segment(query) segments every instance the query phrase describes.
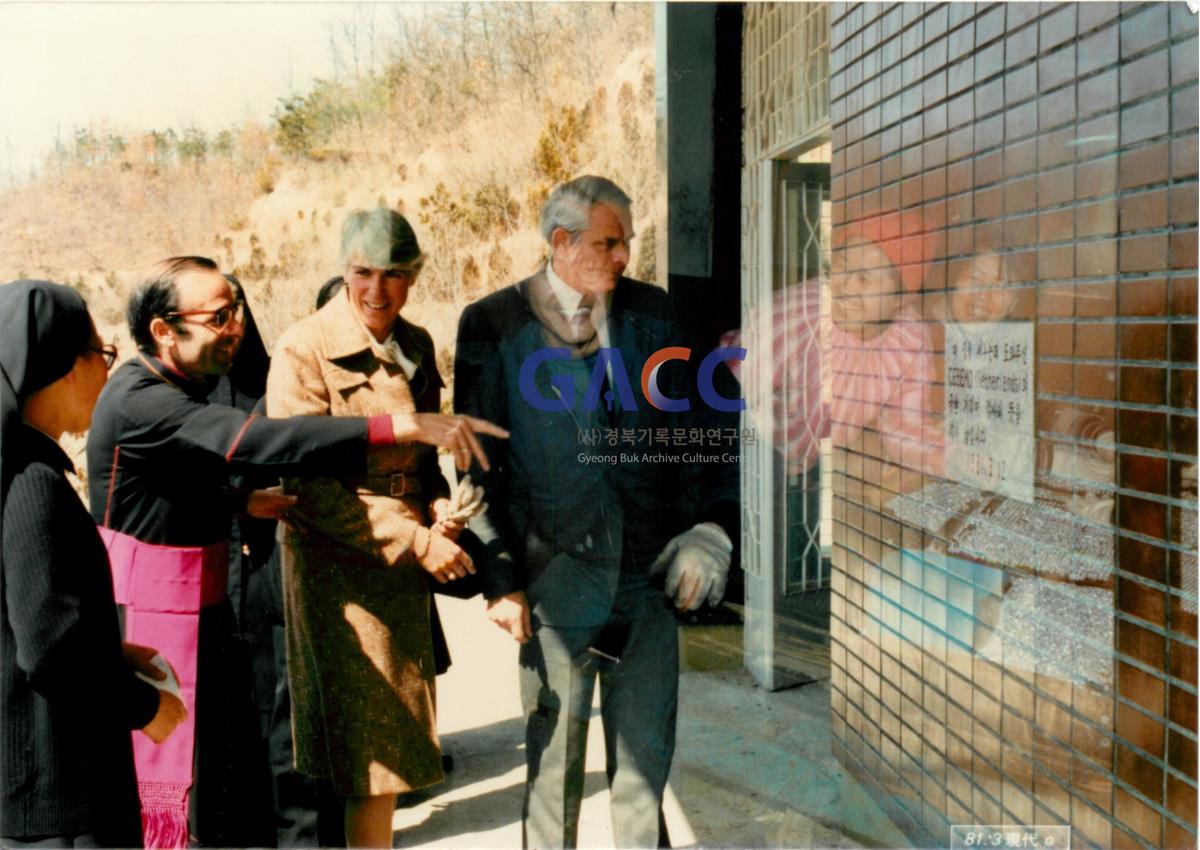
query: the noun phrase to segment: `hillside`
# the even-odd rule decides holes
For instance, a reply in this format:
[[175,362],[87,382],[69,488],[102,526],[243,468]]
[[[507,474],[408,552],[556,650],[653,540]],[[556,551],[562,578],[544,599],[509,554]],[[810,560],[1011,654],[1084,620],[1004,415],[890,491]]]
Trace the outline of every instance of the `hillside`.
[[[418,15],[393,13],[390,28],[377,18],[390,7],[361,4],[331,26],[331,43],[343,60],[339,78],[319,81],[303,96],[282,99],[274,116],[207,135],[192,128],[77,127],[71,144],[54,152],[35,181],[0,191],[0,282],[33,277],[69,283],[87,298],[102,338],[117,343],[122,359],[134,354],[123,320],[124,300],[150,264],[169,255],[207,255],[241,279],[269,349],[286,326],[310,311],[319,285],[335,273],[341,221],[352,208],[388,204],[408,216],[429,259],[405,309],[405,316],[429,329],[437,345],[439,368],[449,383],[458,317],[465,304],[525,275],[545,256],[535,223],[541,200],[554,184],[586,172],[611,176],[629,192],[635,203],[631,271],[644,280],[656,280],[655,234],[666,211],[655,145],[653,29],[651,6],[638,4],[462,3],[429,5]],[[63,442],[85,476],[82,438],[67,436]]]
[[581,173],[603,173],[619,181],[635,200],[635,239],[631,269],[648,280],[655,277],[654,233],[662,206],[655,145],[651,7],[627,4],[514,4],[441,4],[397,23],[390,35],[371,30],[371,63],[358,59],[363,37],[341,21],[339,49],[354,53],[354,73],[319,83],[304,96],[283,100],[273,119],[236,126],[210,137],[191,129],[79,127],[72,147],[56,152],[35,182],[0,192],[0,280],[37,276],[72,284],[88,298],[103,337],[116,341],[124,358],[133,352],[122,319],[123,300],[151,262],[175,254],[205,254],[242,279],[269,348],[283,328],[310,310],[318,285],[335,273],[340,223],[350,209],[387,204],[409,216],[430,259],[404,314],[432,331],[447,379],[458,314],[466,303],[529,272],[544,254],[535,224],[538,205],[552,184]]

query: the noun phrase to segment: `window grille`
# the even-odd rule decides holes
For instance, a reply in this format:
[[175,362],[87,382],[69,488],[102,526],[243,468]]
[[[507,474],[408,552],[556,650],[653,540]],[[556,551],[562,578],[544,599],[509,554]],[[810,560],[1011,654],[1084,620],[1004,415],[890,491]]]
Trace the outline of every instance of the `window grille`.
[[745,158],[748,163],[772,155],[821,129],[829,120],[829,36],[828,3],[754,3],[746,5],[744,23],[744,56]]

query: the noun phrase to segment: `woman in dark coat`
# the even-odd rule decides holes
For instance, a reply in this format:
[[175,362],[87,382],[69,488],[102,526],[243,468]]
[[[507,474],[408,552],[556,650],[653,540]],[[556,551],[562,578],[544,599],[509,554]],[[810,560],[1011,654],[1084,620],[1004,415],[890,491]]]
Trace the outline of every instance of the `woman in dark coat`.
[[129,730],[140,728],[156,742],[164,740],[185,714],[179,698],[135,677],[135,669],[152,670],[153,650],[122,644],[107,554],[94,524],[64,474],[73,466],[57,442],[62,433],[85,431],[116,350],[101,344],[83,298],[66,286],[38,281],[20,281],[0,286],[0,614],[0,846],[142,847],[142,829]]

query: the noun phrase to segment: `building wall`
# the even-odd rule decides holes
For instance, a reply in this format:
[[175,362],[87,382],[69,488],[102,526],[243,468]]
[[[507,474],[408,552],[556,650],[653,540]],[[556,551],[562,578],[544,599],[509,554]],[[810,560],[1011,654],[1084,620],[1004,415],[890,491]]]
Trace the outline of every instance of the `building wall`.
[[[1197,837],[1196,608],[1197,20],[1184,3],[834,4],[829,7],[835,302],[866,304],[856,286],[869,288],[872,319],[846,323],[834,346],[834,449],[833,706],[838,753],[850,769],[869,779],[920,844],[948,845],[951,824],[1067,824],[1077,847],[1195,847]],[[967,320],[1033,332],[1033,411],[1025,411],[1034,475],[1030,498],[985,488],[947,467],[947,339],[959,339]],[[1021,465],[1025,448],[998,459]]]

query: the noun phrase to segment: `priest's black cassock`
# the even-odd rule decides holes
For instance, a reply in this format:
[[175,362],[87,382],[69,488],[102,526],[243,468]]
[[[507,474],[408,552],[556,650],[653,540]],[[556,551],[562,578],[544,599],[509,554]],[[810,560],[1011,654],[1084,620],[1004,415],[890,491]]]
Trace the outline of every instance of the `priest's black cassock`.
[[97,404],[88,440],[88,480],[91,511],[110,549],[118,600],[125,605],[127,639],[156,646],[177,669],[194,722],[194,739],[178,734],[162,748],[137,753],[147,846],[177,847],[189,837],[208,846],[274,846],[275,840],[269,773],[262,748],[247,657],[236,640],[237,624],[226,590],[231,519],[245,508],[245,495],[229,488],[230,475],[258,472],[281,476],[351,476],[365,473],[369,445],[391,443],[389,417],[363,418],[300,417],[277,421],[207,400],[215,381],[192,381],[142,352],[114,372]]

